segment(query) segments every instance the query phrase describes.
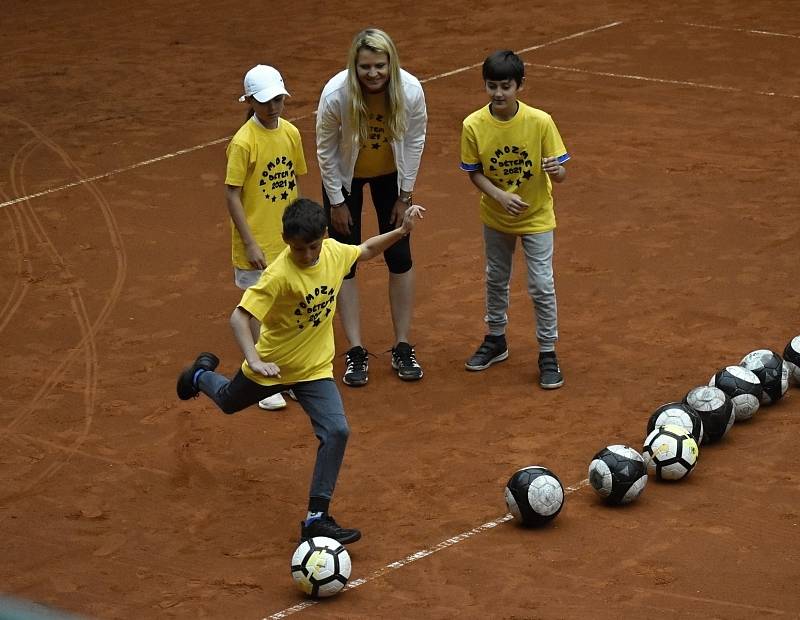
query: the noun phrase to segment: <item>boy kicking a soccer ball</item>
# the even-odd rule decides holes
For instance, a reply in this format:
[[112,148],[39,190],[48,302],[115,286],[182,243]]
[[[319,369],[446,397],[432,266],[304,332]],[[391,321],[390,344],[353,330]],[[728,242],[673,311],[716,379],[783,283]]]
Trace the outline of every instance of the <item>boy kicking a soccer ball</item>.
[[481,192],[480,215],[483,226],[486,266],[486,322],[489,333],[465,365],[467,370],[480,371],[509,357],[505,334],[508,321],[509,285],[516,242],[519,237],[527,265],[528,291],[535,307],[536,335],[539,347],[539,385],[546,390],[563,386],[563,377],[555,352],[555,344],[558,337],[556,300],[552,265],[555,221],[551,183],[562,183],[566,176],[565,163],[569,157],[555,124],[549,114],[528,106],[516,98],[523,86],[524,64],[514,52],[505,50],[493,53],[483,62],[482,75],[490,103],[467,117],[463,123],[461,143],[461,169],[469,173],[470,180]]
[[[301,541],[317,536],[326,536],[345,544],[360,540],[360,530],[340,527],[328,511],[350,432],[340,395],[333,377],[334,336],[333,325],[337,294],[345,277],[355,262],[372,259],[411,232],[417,220],[422,218],[423,207],[414,205],[407,208],[400,227],[356,245],[342,244],[326,237],[327,219],[322,206],[308,199],[298,199],[286,208],[282,218],[284,240],[288,246],[266,269],[256,284],[246,290],[230,321],[234,336],[245,357],[240,369],[232,380],[215,371],[220,361],[213,353],[201,353],[192,365],[182,371],[176,384],[179,399],[187,400],[204,392],[226,415],[238,412],[272,395],[291,388],[309,418],[319,442],[311,484],[307,517],[301,524]],[[260,335],[255,342],[250,327],[251,316],[261,323]]]

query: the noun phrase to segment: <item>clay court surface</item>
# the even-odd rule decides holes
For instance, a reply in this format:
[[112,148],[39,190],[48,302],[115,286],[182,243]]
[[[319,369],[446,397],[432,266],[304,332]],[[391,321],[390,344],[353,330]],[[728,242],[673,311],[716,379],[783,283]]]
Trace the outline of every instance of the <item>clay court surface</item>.
[[[797,618],[800,614],[800,388],[703,451],[690,478],[671,486],[651,480],[639,501],[623,509],[605,508],[585,481],[591,455],[609,443],[641,446],[649,414],[756,348],[782,349],[800,330],[799,270],[800,19],[795,2],[581,2],[559,5],[357,2],[249,5],[215,2],[50,2],[31,10],[26,1],[5,1],[0,78],[0,336],[0,592],[96,619],[305,617],[310,618]],[[365,538],[350,547],[358,586],[322,604],[307,605],[288,577],[316,445],[306,416],[295,402],[278,414],[252,409],[227,418],[205,398],[184,403],[175,398],[175,375],[202,350],[215,351],[230,374],[241,360],[226,319],[238,300],[229,265],[229,226],[223,198],[225,144],[244,118],[238,98],[243,72],[260,61],[278,66],[292,95],[285,112],[302,131],[310,172],[300,186],[306,196],[321,198],[313,135],[315,105],[324,82],[343,66],[351,35],[370,24],[385,28],[397,42],[403,65],[424,81],[429,112],[428,141],[415,195],[429,212],[412,239],[419,287],[413,340],[426,373],[421,383],[403,385],[392,372],[385,268],[379,259],[360,269],[364,339],[372,352],[370,385],[342,391],[353,432],[332,508],[340,522],[362,528]],[[567,183],[556,187],[556,272],[565,387],[549,393],[538,389],[532,314],[519,263],[513,285],[508,362],[471,374],[462,365],[484,334],[482,251],[476,192],[457,165],[461,119],[485,102],[478,63],[499,46],[522,51],[529,76],[522,100],[553,114],[572,157]],[[503,485],[516,469],[533,463],[550,467],[570,489],[561,515],[543,530],[524,530],[504,519]],[[337,351],[347,349],[337,330]]]

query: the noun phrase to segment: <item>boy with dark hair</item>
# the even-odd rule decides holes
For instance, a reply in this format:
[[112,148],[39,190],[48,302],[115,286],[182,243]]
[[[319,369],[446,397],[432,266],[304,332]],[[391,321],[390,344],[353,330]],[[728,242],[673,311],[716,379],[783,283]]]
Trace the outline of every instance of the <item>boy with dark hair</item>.
[[[250,406],[271,395],[291,388],[310,419],[319,443],[311,485],[307,517],[301,524],[301,541],[316,536],[327,536],[344,544],[357,541],[361,536],[360,530],[340,527],[329,513],[329,506],[344,454],[349,428],[339,392],[332,377],[334,348],[333,323],[337,294],[344,278],[355,262],[373,258],[410,233],[425,208],[415,205],[408,207],[399,228],[371,238],[359,245],[346,245],[326,237],[327,219],[321,205],[302,197],[289,205],[283,215],[283,237],[288,247],[267,267],[257,283],[246,290],[230,321],[234,336],[245,357],[240,369],[231,381],[216,371],[219,360],[213,353],[201,353],[192,365],[182,371],[176,384],[179,399],[188,400],[203,392],[225,413],[231,414]],[[260,335],[255,342],[249,325],[252,316],[261,323]]]
[[467,370],[479,371],[508,358],[508,349],[505,337],[510,277],[516,242],[519,237],[527,264],[528,292],[535,306],[536,336],[539,347],[539,385],[545,389],[555,389],[564,384],[555,351],[558,336],[556,300],[552,265],[555,221],[551,183],[562,183],[566,176],[565,162],[570,158],[550,114],[528,106],[516,98],[524,82],[524,63],[513,51],[503,50],[491,54],[483,63],[483,81],[490,103],[467,117],[463,123],[461,143],[461,169],[469,173],[471,182],[482,192],[480,204],[486,259],[486,322],[489,334],[465,364]]

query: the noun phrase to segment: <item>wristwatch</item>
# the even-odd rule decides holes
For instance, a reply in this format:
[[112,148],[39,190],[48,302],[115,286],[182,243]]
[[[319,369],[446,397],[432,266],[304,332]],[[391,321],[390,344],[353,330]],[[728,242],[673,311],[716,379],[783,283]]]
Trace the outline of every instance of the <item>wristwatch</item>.
[[407,197],[403,197],[402,195],[398,196],[398,200],[405,203],[409,206],[411,206],[413,202],[413,194],[409,193]]

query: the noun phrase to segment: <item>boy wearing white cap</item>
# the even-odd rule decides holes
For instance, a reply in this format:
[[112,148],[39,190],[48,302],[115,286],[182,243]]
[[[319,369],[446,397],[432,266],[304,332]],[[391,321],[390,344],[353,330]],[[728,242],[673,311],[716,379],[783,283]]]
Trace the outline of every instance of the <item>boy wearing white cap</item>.
[[[307,172],[300,134],[295,126],[281,117],[285,99],[289,94],[280,73],[270,65],[256,65],[244,76],[244,93],[238,100],[250,104],[248,119],[236,133],[227,147],[226,196],[227,207],[232,221],[232,256],[235,284],[244,290],[257,283],[263,271],[286,246],[282,236],[282,216],[287,206],[299,197],[298,176]],[[286,406],[285,398],[279,393],[259,401],[259,407],[270,410],[280,409]],[[255,339],[258,335],[259,325],[254,321],[251,325]]]

